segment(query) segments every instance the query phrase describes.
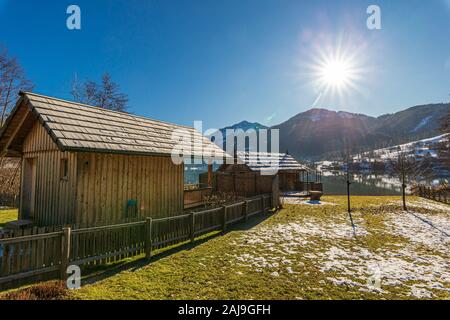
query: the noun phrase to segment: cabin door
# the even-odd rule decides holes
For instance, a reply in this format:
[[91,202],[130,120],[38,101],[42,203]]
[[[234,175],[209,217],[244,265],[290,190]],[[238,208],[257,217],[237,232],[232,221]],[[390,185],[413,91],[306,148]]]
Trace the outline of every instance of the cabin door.
[[22,219],[33,220],[35,211],[36,177],[36,158],[24,158],[23,174],[22,195]]

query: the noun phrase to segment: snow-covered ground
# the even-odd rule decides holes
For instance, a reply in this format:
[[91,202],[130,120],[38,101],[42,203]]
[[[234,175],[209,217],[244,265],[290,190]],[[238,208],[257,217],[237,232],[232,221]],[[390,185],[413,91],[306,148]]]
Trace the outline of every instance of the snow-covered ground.
[[[381,296],[387,293],[395,292],[407,297],[424,298],[433,298],[440,292],[450,297],[450,206],[423,199],[408,203],[410,211],[403,213],[399,202],[391,203],[379,213],[371,213],[377,219],[381,219],[381,223],[374,225],[368,217],[368,213],[355,212],[353,218],[354,226],[349,221],[348,216],[344,213],[334,216],[318,217],[313,214],[306,214],[291,222],[259,226],[242,235],[233,244],[246,252],[237,254],[232,257],[239,266],[250,268],[256,272],[268,271],[274,278],[284,275],[294,279],[303,272],[305,263],[311,263],[324,274],[325,280],[320,280],[317,287],[324,286],[327,282],[337,286],[349,286],[361,292],[371,292]],[[369,246],[374,236],[387,241],[380,246]],[[287,203],[298,205],[311,205],[302,200],[286,199]],[[324,203],[323,208],[334,203]]]
[[[414,154],[419,156],[423,156],[428,153],[431,157],[435,157],[438,155],[434,149],[434,145],[445,140],[450,134],[444,134],[437,136],[431,138],[415,141],[404,144],[391,147],[374,150],[370,158],[369,153],[365,153],[364,156],[367,156],[367,161],[372,162],[375,160],[380,160],[396,159],[400,152],[405,153]],[[358,160],[360,156],[355,155],[353,160]]]
[[[400,152],[403,153],[419,156],[424,156],[429,155],[432,157],[437,157],[438,155],[434,147],[438,143],[445,141],[450,134],[443,134],[434,137],[411,142],[404,144],[374,150],[370,152],[366,152],[361,155],[353,155],[353,160],[357,162],[361,162],[361,165],[368,164],[377,161],[384,161],[392,159],[397,159]],[[316,163],[319,170],[325,170],[335,163],[331,161],[322,161]]]

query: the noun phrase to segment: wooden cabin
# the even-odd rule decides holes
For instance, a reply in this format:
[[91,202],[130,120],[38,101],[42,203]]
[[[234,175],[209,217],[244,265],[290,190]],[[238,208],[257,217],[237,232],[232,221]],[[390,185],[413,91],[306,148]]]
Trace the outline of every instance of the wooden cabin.
[[[236,152],[235,164],[225,164],[220,167],[214,175],[212,184],[215,191],[234,192],[248,194],[257,194],[267,192],[271,187],[272,176],[278,176],[279,191],[286,192],[298,191],[307,193],[312,190],[322,190],[322,186],[320,182],[320,173],[311,170],[297,161],[290,155],[286,153],[241,152]],[[206,173],[200,176],[200,182],[206,182],[207,177]]]
[[[223,151],[204,137],[193,128],[171,124],[125,113],[117,112],[31,93],[21,93],[20,98],[0,132],[0,148],[1,156],[22,158],[22,168],[19,219],[32,221],[36,226],[57,226],[69,224],[92,226],[98,224],[115,223],[134,218],[161,217],[176,215],[183,211],[184,173],[184,163],[176,164],[172,161],[171,154],[174,146],[185,142],[184,135],[188,135],[193,146],[188,142],[184,149],[190,151],[187,155],[201,157],[205,146],[220,155],[224,155]],[[174,142],[172,135],[179,140]]]
[[[263,194],[272,193],[274,175],[263,175],[259,172],[253,171],[245,164],[222,164],[217,171],[212,174],[211,182],[212,190],[213,192],[226,193],[231,193],[247,197]],[[208,180],[208,173],[201,173],[199,179],[202,184],[206,184]]]

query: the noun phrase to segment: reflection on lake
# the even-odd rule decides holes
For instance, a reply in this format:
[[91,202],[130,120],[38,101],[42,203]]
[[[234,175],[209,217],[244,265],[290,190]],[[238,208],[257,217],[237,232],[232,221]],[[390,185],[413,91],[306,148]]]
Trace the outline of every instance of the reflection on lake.
[[[353,174],[351,181],[351,195],[401,195],[401,183],[398,178],[387,175],[377,174],[379,175],[371,174]],[[330,195],[346,195],[346,178],[345,174],[337,172],[323,172],[322,181],[323,183],[324,193]],[[199,174],[207,171],[203,168],[196,168],[193,170],[188,168],[185,172],[185,183],[192,184],[198,183],[198,178]]]
[[[397,195],[401,194],[401,183],[399,179],[388,175],[360,174],[351,176],[351,183],[350,189],[352,195]],[[346,176],[343,174],[327,172],[322,177],[323,186],[325,194],[334,195],[346,195],[347,190],[346,187]]]

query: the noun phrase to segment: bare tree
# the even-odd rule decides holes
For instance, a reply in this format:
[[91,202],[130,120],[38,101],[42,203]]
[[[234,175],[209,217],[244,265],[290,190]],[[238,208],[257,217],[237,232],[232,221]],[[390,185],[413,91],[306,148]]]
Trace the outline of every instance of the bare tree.
[[128,98],[126,94],[120,92],[120,87],[117,83],[113,82],[110,75],[107,73],[103,75],[100,84],[90,80],[83,83],[79,83],[77,76],[75,76],[72,85],[71,93],[75,101],[115,111],[126,112],[127,108]]
[[20,65],[16,58],[10,58],[6,49],[2,49],[0,52],[0,119],[0,126],[2,126],[11,110],[13,106],[17,96],[20,91],[31,91],[33,87],[32,83],[26,79],[24,70]]
[[406,200],[406,193],[407,183],[417,180],[418,175],[417,168],[417,164],[414,155],[409,155],[405,152],[399,151],[398,154],[397,159],[390,159],[389,163],[393,171],[394,175],[398,176],[402,184],[401,186],[402,190],[402,196],[403,210],[407,211]]
[[437,158],[437,164],[442,171],[446,172],[450,171],[450,133],[449,135],[450,129],[450,110],[441,120],[441,124],[439,130],[442,134],[448,134],[444,138],[439,141],[436,146]]
[[[0,46],[0,127],[2,127],[14,104],[20,91],[30,91],[34,88],[32,84],[26,77],[23,69],[16,58],[9,56],[7,50]],[[1,197],[8,195],[13,195],[17,196],[19,192],[20,178],[20,160],[6,158],[2,156],[0,159],[0,201],[6,200]]]

